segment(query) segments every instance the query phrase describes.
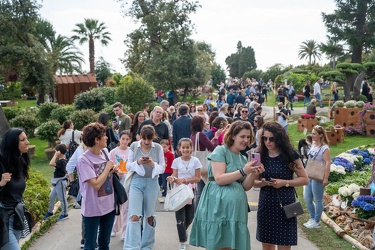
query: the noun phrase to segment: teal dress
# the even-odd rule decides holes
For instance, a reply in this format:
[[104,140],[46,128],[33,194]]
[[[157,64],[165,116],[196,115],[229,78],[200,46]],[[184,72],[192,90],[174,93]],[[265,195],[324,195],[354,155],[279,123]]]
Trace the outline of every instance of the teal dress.
[[[248,220],[248,206],[246,193],[240,182],[244,180],[244,177],[228,185],[220,186],[214,181],[209,181],[203,190],[198,206],[192,227],[189,244],[194,246],[207,248],[209,250],[228,247],[232,249],[250,249],[250,236],[247,224]],[[218,146],[207,158],[214,161],[226,163],[226,173],[237,171],[245,165],[247,161],[245,157],[240,154],[232,153],[227,146]],[[213,178],[211,163],[209,160],[208,168],[208,176]]]

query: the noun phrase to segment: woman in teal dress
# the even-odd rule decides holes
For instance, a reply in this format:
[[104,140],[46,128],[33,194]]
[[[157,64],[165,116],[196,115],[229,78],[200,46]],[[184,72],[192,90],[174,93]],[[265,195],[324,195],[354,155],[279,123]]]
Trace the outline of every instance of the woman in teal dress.
[[254,180],[259,179],[259,174],[264,171],[263,165],[257,166],[253,166],[256,161],[247,162],[247,159],[239,153],[254,142],[254,138],[252,126],[249,122],[241,121],[237,121],[231,124],[224,138],[224,145],[216,148],[208,157],[210,161],[208,166],[209,182],[205,187],[202,194],[193,223],[190,238],[190,244],[196,246],[205,248],[209,250],[220,249],[250,249],[250,234],[247,226],[248,218],[248,208],[247,197],[245,191],[250,190],[254,183]]

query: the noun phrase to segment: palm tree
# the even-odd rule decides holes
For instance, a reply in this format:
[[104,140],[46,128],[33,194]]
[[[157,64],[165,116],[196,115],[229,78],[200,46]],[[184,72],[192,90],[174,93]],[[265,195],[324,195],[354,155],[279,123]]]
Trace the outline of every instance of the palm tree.
[[307,40],[301,43],[303,44],[301,45],[299,50],[298,55],[300,59],[308,58],[309,62],[309,65],[311,65],[311,61],[313,57],[314,59],[314,63],[315,65],[316,58],[321,59],[321,54],[319,51],[319,47],[318,43],[314,40]]
[[111,41],[110,34],[108,31],[106,31],[107,28],[103,22],[99,23],[99,20],[93,19],[84,19],[84,23],[80,23],[76,24],[77,28],[72,30],[77,34],[71,37],[74,40],[78,40],[80,45],[88,41],[89,43],[89,55],[90,69],[90,73],[95,74],[95,47],[94,40],[100,40],[101,44],[105,46]]
[[326,44],[322,43],[319,45],[320,49],[327,57],[332,63],[332,69],[335,69],[336,67],[336,62],[338,57],[342,55],[343,55],[344,49],[342,44],[337,43],[337,41],[330,39]]

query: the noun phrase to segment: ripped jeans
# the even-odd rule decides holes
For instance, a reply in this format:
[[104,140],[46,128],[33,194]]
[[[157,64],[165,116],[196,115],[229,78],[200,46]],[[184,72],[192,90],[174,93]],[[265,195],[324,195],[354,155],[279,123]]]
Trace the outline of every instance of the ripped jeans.
[[188,204],[179,210],[175,212],[175,214],[177,225],[177,229],[179,238],[179,242],[186,242],[187,240],[187,229],[190,225],[192,222],[194,218],[194,201],[193,204]]
[[[135,173],[131,181],[129,195],[129,199],[128,222],[126,231],[126,235],[124,243],[124,250],[140,250],[138,249],[147,250],[151,250],[155,242],[156,212],[156,207],[159,191],[158,177],[153,178],[144,178]],[[132,220],[133,215],[139,218],[137,221]],[[149,220],[152,220],[151,225]]]

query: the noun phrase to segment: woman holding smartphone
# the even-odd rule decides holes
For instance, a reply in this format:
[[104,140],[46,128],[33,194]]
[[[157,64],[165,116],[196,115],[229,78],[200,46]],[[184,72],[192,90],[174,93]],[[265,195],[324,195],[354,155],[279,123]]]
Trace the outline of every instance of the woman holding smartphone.
[[134,172],[131,181],[129,193],[129,208],[128,212],[129,216],[124,244],[124,250],[137,249],[152,249],[155,241],[156,211],[156,206],[159,192],[158,175],[164,173],[165,165],[164,154],[161,145],[152,141],[156,138],[155,128],[150,125],[144,125],[140,132],[141,140],[131,144],[127,164],[127,169]]
[[[261,174],[260,179],[255,181],[254,187],[261,188],[259,198],[257,217],[257,230],[256,237],[258,241],[262,242],[262,250],[275,249],[276,244],[279,250],[290,250],[292,245],[297,245],[297,222],[296,218],[287,219],[281,206],[280,203],[284,206],[295,202],[295,191],[294,187],[306,185],[308,182],[308,178],[297,151],[295,150],[290,142],[289,137],[285,129],[278,122],[268,122],[263,125],[263,129],[260,148],[261,162],[264,166],[265,171]],[[295,172],[297,178],[293,178]]]

